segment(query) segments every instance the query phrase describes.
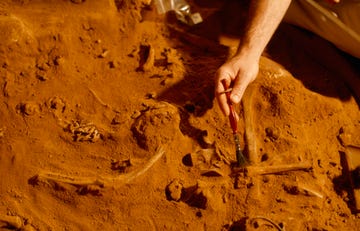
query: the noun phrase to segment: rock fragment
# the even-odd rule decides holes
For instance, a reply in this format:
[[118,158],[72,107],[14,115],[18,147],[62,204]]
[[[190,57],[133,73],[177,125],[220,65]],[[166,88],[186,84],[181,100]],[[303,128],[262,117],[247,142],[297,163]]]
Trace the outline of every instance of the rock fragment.
[[180,200],[182,196],[183,184],[179,181],[181,180],[175,179],[168,185],[166,189],[166,193],[168,197],[168,199],[176,201],[180,201]]

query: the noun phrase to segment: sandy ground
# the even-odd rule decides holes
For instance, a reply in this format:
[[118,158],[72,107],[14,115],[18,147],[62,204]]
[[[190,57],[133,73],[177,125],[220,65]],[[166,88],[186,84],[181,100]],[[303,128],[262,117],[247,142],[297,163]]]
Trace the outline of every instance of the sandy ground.
[[224,38],[235,37],[244,16],[235,10],[234,2],[227,4],[217,1],[191,1],[194,11],[200,12],[205,20],[202,24],[191,27],[181,24],[171,15],[158,15],[153,5],[141,0],[3,0],[0,4],[0,84],[1,88],[0,127],[0,230],[16,229],[27,230],[356,230],[360,222],[355,210],[350,181],[344,163],[345,145],[359,146],[360,111],[354,95],[360,95],[356,90],[359,62],[344,55],[329,44],[312,34],[285,24],[280,27],[261,61],[259,77],[248,89],[242,103],[236,108],[240,114],[239,127],[242,147],[250,163],[246,170],[233,167],[235,159],[233,139],[228,119],[221,114],[213,94],[213,75],[234,49],[237,43]]

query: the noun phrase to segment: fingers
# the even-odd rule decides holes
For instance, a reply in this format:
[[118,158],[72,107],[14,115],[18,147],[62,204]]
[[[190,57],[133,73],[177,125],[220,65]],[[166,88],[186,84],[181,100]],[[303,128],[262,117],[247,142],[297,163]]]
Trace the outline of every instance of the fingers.
[[230,96],[230,99],[232,103],[236,104],[240,103],[241,100],[244,94],[245,90],[248,85],[249,84],[243,81],[242,80],[244,79],[236,78],[234,82],[233,89]]
[[253,66],[249,66],[246,71],[240,70],[238,71],[237,76],[234,80],[233,89],[233,90],[231,94],[230,99],[232,103],[236,104],[240,103],[241,100],[249,84],[253,81],[254,81],[257,76],[259,70],[259,66],[256,62]]
[[224,81],[225,81],[226,87],[230,85],[231,81],[226,79],[226,75],[222,74],[220,70],[216,73],[215,88],[215,95],[221,110],[226,116],[228,116],[230,112],[229,106],[227,101],[226,94],[222,93],[226,90],[224,85],[223,82]]
[[256,77],[258,73],[259,67],[258,62],[252,61],[250,66],[246,61],[244,65],[243,62],[237,63],[229,62],[220,67],[216,73],[215,80],[215,95],[218,101],[220,108],[225,115],[228,116],[230,112],[230,110],[227,99],[226,94],[223,92],[232,85],[232,89],[230,97],[230,101],[234,104],[238,104],[241,100],[247,87]]

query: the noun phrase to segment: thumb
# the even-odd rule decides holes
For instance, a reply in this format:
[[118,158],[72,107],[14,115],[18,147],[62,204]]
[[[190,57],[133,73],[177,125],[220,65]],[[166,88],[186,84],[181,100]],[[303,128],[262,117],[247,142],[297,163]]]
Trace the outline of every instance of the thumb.
[[230,96],[230,99],[232,103],[237,104],[240,102],[246,88],[247,87],[243,85],[245,84],[242,84],[238,81],[237,80],[234,84],[232,92]]

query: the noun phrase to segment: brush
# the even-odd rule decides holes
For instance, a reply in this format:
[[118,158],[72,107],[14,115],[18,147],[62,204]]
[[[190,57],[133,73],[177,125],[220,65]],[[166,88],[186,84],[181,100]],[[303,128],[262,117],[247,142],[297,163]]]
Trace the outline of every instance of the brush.
[[247,161],[241,150],[241,148],[239,138],[237,125],[236,114],[233,104],[230,99],[231,89],[229,89],[227,88],[225,80],[222,80],[222,84],[223,84],[225,90],[224,92],[226,96],[230,111],[229,117],[230,125],[232,129],[235,145],[236,157],[238,166],[243,166],[247,164]]

